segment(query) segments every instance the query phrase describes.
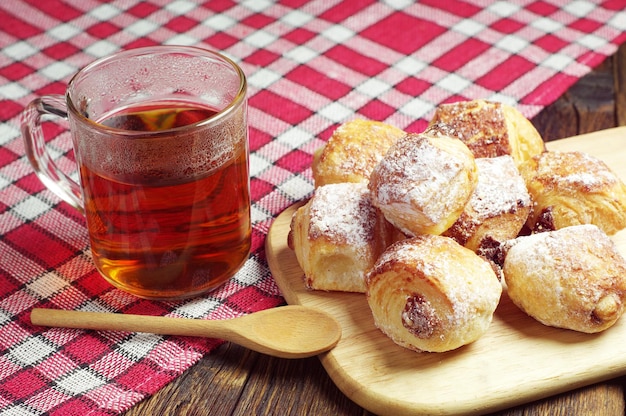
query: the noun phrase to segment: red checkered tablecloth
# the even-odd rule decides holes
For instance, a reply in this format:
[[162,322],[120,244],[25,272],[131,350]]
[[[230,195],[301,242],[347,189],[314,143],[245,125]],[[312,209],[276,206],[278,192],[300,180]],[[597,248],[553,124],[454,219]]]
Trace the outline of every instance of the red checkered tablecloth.
[[[202,1],[182,0],[4,0],[0,2],[0,304],[0,415],[115,415],[127,409],[174,379],[220,343],[214,340],[141,334],[39,328],[30,325],[29,312],[34,307],[178,316],[202,319],[228,318],[280,305],[283,301],[264,259],[264,238],[275,216],[294,202],[308,196],[313,189],[309,166],[313,151],[322,145],[339,123],[357,117],[384,121],[410,131],[422,131],[437,104],[461,99],[484,98],[514,104],[529,118],[559,97],[569,86],[612,53],[626,38],[626,0],[584,0],[448,1],[366,0]],[[20,112],[31,99],[44,94],[63,93],[69,77],[88,62],[123,49],[156,44],[198,45],[220,50],[240,64],[249,78],[253,252],[242,270],[227,284],[206,296],[183,302],[155,302],[138,299],[112,288],[99,277],[92,264],[83,216],[50,193],[35,176],[26,158],[19,128]],[[46,125],[50,149],[60,167],[75,176],[73,154],[63,124]]]

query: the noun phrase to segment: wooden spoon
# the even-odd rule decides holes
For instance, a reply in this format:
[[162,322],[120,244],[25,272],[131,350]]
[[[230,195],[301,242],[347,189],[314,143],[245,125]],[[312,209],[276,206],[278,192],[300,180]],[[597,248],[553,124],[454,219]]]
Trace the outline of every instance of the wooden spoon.
[[264,310],[237,318],[223,320],[205,320],[111,313],[87,312],[34,308],[31,313],[31,322],[35,325],[70,328],[140,332],[168,335],[197,336],[224,339],[258,352],[282,358],[303,358],[313,356],[331,349],[337,344],[341,336],[341,328],[335,319],[321,310],[298,305],[291,305]]

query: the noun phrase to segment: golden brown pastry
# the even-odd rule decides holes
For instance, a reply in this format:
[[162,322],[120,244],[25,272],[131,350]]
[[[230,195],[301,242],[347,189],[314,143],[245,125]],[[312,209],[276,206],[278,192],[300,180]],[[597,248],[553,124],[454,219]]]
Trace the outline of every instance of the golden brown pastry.
[[477,158],[511,155],[518,164],[545,150],[545,146],[542,138],[530,121],[518,110],[512,106],[501,103],[482,100],[473,100],[439,105],[429,125],[428,130],[459,138],[466,144]]
[[377,327],[400,346],[417,351],[442,352],[452,350],[475,341],[485,333],[490,325],[501,295],[502,287],[491,266],[469,249],[463,247],[450,238],[432,235],[422,235],[395,243],[384,252],[367,276],[367,299]]
[[531,200],[524,181],[519,172],[511,156],[506,155],[489,158],[477,158],[478,183],[471,197],[459,219],[447,230],[442,234],[454,239],[459,243],[476,252],[485,240],[489,238],[494,241],[503,242],[517,237],[526,222],[531,209]]
[[503,273],[509,296],[516,305],[532,317],[546,325],[588,333],[600,332],[612,326],[623,313],[626,290],[626,263],[609,237],[594,225],[579,225],[517,238],[509,243],[505,243]]
[[317,188],[312,198],[294,213],[289,234],[289,246],[294,250],[297,260],[304,272],[306,288],[331,291],[365,292],[365,274],[384,250],[391,242],[393,227],[387,222],[379,211],[371,205],[367,185],[363,183],[343,183],[325,185]]
[[331,183],[352,182],[367,182],[372,170],[393,143],[406,134],[403,130],[382,122],[358,119],[342,124],[336,129],[326,145],[316,151],[313,158],[312,167],[312,174],[316,187]]
[[374,169],[370,177],[369,187],[373,205],[381,210],[389,222],[409,236],[427,233],[432,234],[440,234],[450,227],[459,217],[475,188],[477,183],[477,171],[474,157],[465,144],[458,139],[441,135],[437,137],[421,134],[410,133],[396,142]]
[[533,211],[528,220],[528,228],[535,230],[553,230],[580,224],[595,224],[606,233],[611,235],[626,227],[626,186],[604,162],[583,152],[545,152],[532,158],[518,167],[524,179],[534,204]]

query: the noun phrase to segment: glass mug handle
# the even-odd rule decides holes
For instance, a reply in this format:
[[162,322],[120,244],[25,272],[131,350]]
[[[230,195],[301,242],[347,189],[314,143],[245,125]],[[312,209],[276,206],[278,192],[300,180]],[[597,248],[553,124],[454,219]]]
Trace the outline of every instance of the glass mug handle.
[[84,212],[82,196],[80,185],[61,170],[52,159],[47,149],[44,135],[41,125],[43,116],[50,115],[68,119],[64,95],[47,95],[36,99],[30,102],[23,112],[21,127],[27,156],[35,172],[44,185],[63,200],[78,210]]

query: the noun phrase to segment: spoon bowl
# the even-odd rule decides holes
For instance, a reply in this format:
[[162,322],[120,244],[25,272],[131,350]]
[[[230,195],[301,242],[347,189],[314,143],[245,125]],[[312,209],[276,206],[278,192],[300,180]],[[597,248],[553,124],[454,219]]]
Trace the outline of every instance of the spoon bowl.
[[31,321],[34,325],[69,328],[153,333],[164,335],[195,336],[221,339],[232,342],[261,353],[283,358],[304,358],[317,355],[333,348],[341,339],[341,327],[333,317],[318,309],[297,305],[290,305],[268,309],[240,317],[226,320],[207,320],[124,314],[59,310],[35,308],[31,311]]

